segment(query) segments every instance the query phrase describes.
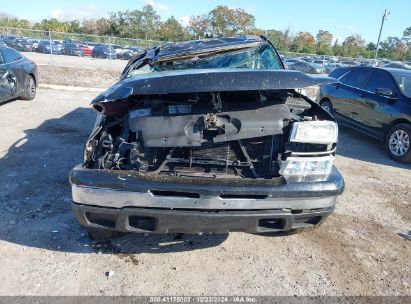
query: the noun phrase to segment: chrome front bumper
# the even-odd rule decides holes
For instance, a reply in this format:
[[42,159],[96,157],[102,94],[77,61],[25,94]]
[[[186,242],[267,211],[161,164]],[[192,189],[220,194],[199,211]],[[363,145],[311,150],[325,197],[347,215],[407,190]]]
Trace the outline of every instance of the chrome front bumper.
[[177,191],[173,192],[167,192],[168,195],[157,195],[150,191],[144,192],[137,192],[72,185],[72,193],[73,201],[79,204],[112,208],[136,207],[149,208],[188,209],[215,210],[256,210],[279,209],[287,209],[296,210],[326,208],[334,208],[336,200],[336,196],[317,197],[277,197],[249,195],[245,195],[241,197],[218,195],[208,195],[198,194],[198,197],[191,197],[192,193],[189,194]]

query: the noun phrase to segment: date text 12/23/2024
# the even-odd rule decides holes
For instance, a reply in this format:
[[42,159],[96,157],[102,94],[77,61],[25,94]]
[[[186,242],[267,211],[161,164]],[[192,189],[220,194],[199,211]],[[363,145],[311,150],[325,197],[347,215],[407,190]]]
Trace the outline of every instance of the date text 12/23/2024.
[[159,296],[157,297],[150,297],[150,303],[257,303],[257,299],[255,297],[241,296],[229,296],[231,297],[223,296],[197,296],[193,297],[189,296]]

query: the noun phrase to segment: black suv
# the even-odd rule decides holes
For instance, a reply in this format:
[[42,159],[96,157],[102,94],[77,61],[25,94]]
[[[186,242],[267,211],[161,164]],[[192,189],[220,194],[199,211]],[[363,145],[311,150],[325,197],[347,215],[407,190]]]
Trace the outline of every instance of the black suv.
[[339,123],[346,125],[382,141],[390,157],[399,162],[411,162],[411,151],[410,147],[411,131],[411,71],[387,68],[361,67],[348,67],[335,69],[329,76],[338,79],[341,83],[321,85],[317,99],[322,107],[334,115]]
[[250,232],[269,232],[316,226],[333,211],[337,195],[343,191],[344,180],[333,164],[337,143],[338,129],[333,117],[314,102],[294,89],[335,82],[331,77],[311,77],[297,71],[286,71],[278,54],[269,41],[262,37],[246,36],[235,38],[221,38],[168,44],[145,51],[133,57],[126,67],[119,82],[93,100],[92,104],[97,113],[97,121],[85,148],[84,162],[73,169],[70,175],[73,197],[73,210],[79,222],[90,229],[92,236],[96,237],[115,231],[149,233],[188,233],[241,231]]

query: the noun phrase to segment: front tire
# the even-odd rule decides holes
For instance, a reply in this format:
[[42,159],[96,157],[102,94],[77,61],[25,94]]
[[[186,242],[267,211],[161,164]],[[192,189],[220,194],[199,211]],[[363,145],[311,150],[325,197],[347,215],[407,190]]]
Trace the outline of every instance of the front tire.
[[34,77],[30,75],[29,74],[26,78],[24,85],[24,94],[23,98],[26,100],[32,100],[35,98],[36,94],[36,83]]
[[411,139],[411,124],[407,123],[399,123],[401,124],[394,125],[388,132],[385,139],[385,147],[390,157],[396,161],[404,163],[411,163],[411,147],[410,143]]

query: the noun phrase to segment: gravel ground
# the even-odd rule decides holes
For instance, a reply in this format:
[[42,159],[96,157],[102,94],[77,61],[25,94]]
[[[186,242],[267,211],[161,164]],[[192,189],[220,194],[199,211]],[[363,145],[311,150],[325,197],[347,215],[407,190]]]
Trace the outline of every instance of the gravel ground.
[[91,88],[97,88],[104,89],[115,83],[119,78],[128,61],[124,60],[115,60],[101,59],[89,57],[81,57],[61,55],[53,55],[52,60],[49,54],[45,54],[30,52],[24,52],[24,55],[35,62],[38,68],[39,78],[38,82],[40,86],[61,85],[72,87]]
[[99,88],[103,89],[108,87],[115,83],[119,79],[121,72],[109,70],[103,70],[86,68],[70,67],[51,65],[38,65],[39,82],[40,86],[49,85],[61,85],[73,87],[92,88]]
[[93,125],[94,114],[87,104],[97,94],[92,92],[64,91],[40,89],[34,101],[14,101],[0,106],[0,127],[3,131],[0,143],[0,218],[0,295],[287,295],[411,295],[411,281],[410,272],[411,244],[406,236],[411,230],[411,166],[396,163],[388,159],[383,150],[377,143],[353,131],[342,128],[336,165],[345,176],[346,190],[339,198],[335,211],[320,228],[289,236],[261,236],[234,232],[228,235],[178,236],[151,236],[131,235],[105,243],[96,243],[90,240],[85,232],[76,222],[70,210],[70,187],[68,181],[69,169],[81,161],[83,145]]

